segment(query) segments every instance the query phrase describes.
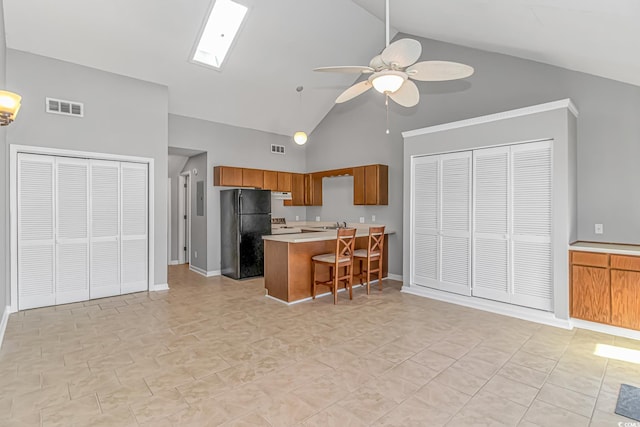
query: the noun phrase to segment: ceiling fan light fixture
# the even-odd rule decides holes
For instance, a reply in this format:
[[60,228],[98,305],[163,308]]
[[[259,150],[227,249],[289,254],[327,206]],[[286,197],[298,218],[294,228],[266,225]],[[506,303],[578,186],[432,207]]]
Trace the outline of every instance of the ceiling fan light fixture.
[[392,70],[378,72],[371,76],[370,81],[375,89],[379,92],[384,94],[387,93],[393,93],[400,89],[407,77],[406,73],[396,71]]
[[296,133],[295,131],[293,138],[295,143],[299,145],[303,145],[307,142],[308,138],[307,134],[303,131],[297,131]]

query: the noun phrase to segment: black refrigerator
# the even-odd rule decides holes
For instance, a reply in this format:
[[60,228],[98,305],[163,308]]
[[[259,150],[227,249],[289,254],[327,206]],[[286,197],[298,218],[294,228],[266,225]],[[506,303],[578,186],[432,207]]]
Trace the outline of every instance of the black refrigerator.
[[241,189],[233,189],[220,191],[221,223],[221,271],[223,275],[236,279],[240,279],[264,275],[264,248],[262,236],[271,234],[271,192],[267,190]]

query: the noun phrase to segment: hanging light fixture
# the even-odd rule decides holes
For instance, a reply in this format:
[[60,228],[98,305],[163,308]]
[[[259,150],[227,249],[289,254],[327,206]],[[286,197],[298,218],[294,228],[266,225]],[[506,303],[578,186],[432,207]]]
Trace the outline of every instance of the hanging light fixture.
[[385,70],[374,74],[371,76],[370,81],[374,88],[379,92],[385,94],[391,94],[399,90],[407,78],[407,74],[403,72],[392,70]]
[[[303,145],[307,142],[308,138],[307,134],[303,131],[298,131],[294,133],[293,138],[295,143],[299,145]],[[302,110],[302,96],[303,86],[299,86],[295,89],[299,94],[300,106],[300,110]]]
[[15,120],[16,117],[21,106],[21,96],[17,94],[7,91],[0,91],[0,126],[6,126]]

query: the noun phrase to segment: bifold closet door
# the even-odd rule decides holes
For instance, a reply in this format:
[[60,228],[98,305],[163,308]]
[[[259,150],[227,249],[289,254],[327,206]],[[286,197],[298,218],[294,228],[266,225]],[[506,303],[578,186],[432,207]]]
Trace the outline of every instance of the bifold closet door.
[[18,214],[17,218],[18,254],[18,309],[21,310],[55,304],[55,225],[54,204],[55,190],[54,186],[55,172],[55,158],[48,156],[35,155],[19,153],[17,161],[17,206]]
[[412,244],[412,283],[455,293],[469,295],[471,279],[470,273],[471,251],[471,151],[413,158],[412,190],[412,223],[413,227]]
[[91,220],[91,231],[90,298],[99,298],[121,294],[120,275],[120,162],[110,161],[90,160]]
[[120,166],[121,172],[121,294],[148,290],[148,169],[147,164],[130,163],[122,162]]
[[83,159],[56,157],[56,168],[56,274],[56,304],[62,304],[85,300],[89,300],[89,228],[88,224],[89,200],[89,160]]

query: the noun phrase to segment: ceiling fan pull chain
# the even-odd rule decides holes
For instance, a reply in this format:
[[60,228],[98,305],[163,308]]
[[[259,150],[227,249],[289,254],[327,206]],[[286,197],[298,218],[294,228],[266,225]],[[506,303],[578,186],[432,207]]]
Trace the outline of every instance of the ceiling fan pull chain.
[[390,133],[389,128],[389,97],[388,93],[385,93],[385,97],[386,115],[386,134],[388,134]]

